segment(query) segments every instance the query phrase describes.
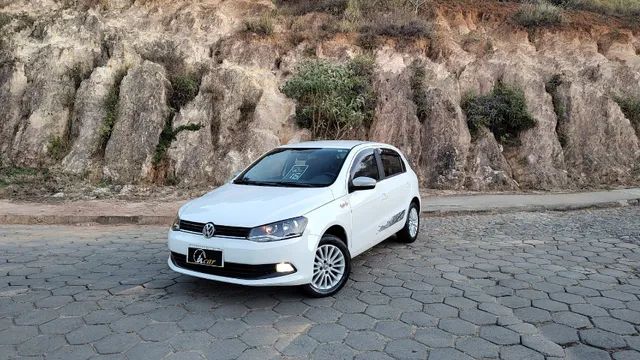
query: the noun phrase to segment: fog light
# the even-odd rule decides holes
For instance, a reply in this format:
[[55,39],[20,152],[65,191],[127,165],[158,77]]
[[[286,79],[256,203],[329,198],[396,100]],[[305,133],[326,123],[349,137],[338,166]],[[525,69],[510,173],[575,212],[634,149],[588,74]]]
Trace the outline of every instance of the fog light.
[[292,265],[288,263],[278,263],[280,264],[276,264],[276,272],[283,273],[291,272],[294,270]]

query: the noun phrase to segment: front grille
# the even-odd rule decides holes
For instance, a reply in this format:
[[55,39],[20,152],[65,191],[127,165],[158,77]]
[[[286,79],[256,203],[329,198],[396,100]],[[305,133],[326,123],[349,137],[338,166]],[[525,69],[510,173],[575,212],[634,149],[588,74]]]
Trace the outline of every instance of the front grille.
[[257,280],[270,278],[292,274],[290,273],[280,273],[276,272],[276,264],[271,264],[251,265],[225,262],[223,267],[212,267],[194,264],[190,264],[186,262],[186,255],[173,252],[171,252],[171,258],[173,263],[178,267],[206,274],[215,275],[225,277],[249,280]]
[[[214,236],[232,237],[239,238],[247,238],[251,229],[249,228],[218,225],[214,224],[215,228]],[[180,230],[190,232],[201,234],[203,230],[205,224],[201,223],[183,220],[180,220]]]

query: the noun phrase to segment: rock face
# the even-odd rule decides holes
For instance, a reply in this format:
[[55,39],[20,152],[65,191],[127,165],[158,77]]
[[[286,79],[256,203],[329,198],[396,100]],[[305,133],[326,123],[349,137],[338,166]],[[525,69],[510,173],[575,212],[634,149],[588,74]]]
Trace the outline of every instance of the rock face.
[[[122,1],[103,3],[80,1],[73,6],[64,2],[15,0],[6,2],[0,12],[8,15],[0,47],[0,164],[10,166],[45,166],[76,174],[90,174],[120,183],[171,182],[187,185],[219,185],[266,151],[281,144],[309,139],[309,131],[298,128],[294,120],[295,103],[280,92],[281,86],[307,56],[316,56],[339,62],[365,52],[351,34],[324,35],[329,14],[311,13],[289,22],[278,18],[270,35],[244,32],[246,20],[274,9],[272,1],[258,1],[142,2]],[[600,26],[586,30],[543,30],[531,32],[484,20],[463,8],[459,13],[435,16],[436,35],[429,43],[421,40],[404,47],[387,38],[372,52],[376,66],[373,82],[378,99],[371,127],[358,132],[363,139],[392,143],[404,151],[427,188],[478,190],[559,189],[640,183],[640,150],[638,135],[615,100],[621,97],[640,99],[640,38],[631,31]],[[467,94],[488,94],[498,82],[521,88],[536,126],[518,135],[519,146],[501,144],[488,129],[471,135],[460,103]],[[170,109],[177,73],[195,74],[200,82],[196,96],[178,109]],[[105,134],[106,100],[115,87],[119,90],[113,131]],[[161,132],[170,123],[175,131],[194,124],[200,127],[173,133],[174,137],[160,144]],[[167,146],[161,162],[153,158]]]
[[565,158],[572,166],[568,170],[571,179],[581,185],[587,186],[592,183],[623,183],[629,180],[629,165],[634,164],[637,159],[640,148],[631,123],[624,116],[616,102],[591,84],[579,81],[562,83],[555,92],[558,104],[564,113],[559,117],[558,132],[564,140],[563,148]]
[[191,132],[187,131],[180,133],[169,151],[172,176],[183,179],[186,184],[210,181],[219,184],[228,180],[231,175],[237,172],[265,152],[288,141],[295,134],[289,123],[294,113],[294,103],[279,92],[277,78],[267,70],[253,70],[226,62],[214,68],[205,75],[198,95],[193,102],[183,109],[177,117],[174,126],[186,125],[190,123],[204,125],[200,130]]
[[140,181],[149,175],[152,168],[152,162],[161,133],[168,119],[172,114],[167,104],[171,85],[165,70],[161,65],[146,61],[140,65],[131,69],[122,81],[117,113],[117,119],[105,150],[104,161],[104,172],[107,177],[115,181],[128,183]]
[[109,94],[117,84],[118,73],[125,71],[113,65],[95,68],[89,79],[82,82],[77,92],[71,126],[71,137],[73,144],[68,155],[64,158],[62,165],[65,171],[76,174],[81,174],[94,166],[94,161],[104,149],[102,149],[104,123],[107,112],[105,105]]

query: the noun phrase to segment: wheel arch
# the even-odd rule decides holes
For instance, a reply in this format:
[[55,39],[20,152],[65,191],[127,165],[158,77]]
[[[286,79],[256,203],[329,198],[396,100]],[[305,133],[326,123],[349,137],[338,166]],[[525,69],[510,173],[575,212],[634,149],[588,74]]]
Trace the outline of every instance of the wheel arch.
[[421,209],[421,203],[420,199],[416,196],[415,195],[412,199],[410,204],[416,204],[418,208],[419,213]]
[[342,240],[347,247],[348,249],[349,245],[348,236],[346,231],[344,227],[340,225],[336,224],[334,224],[324,231],[323,236],[327,234],[329,234],[337,237]]

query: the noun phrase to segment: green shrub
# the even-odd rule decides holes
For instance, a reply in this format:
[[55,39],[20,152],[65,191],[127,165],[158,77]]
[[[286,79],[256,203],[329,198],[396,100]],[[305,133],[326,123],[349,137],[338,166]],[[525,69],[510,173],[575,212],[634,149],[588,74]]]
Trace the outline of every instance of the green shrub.
[[615,99],[620,107],[626,118],[630,120],[635,130],[637,135],[640,136],[640,98],[625,97],[623,98],[620,97]]
[[541,27],[559,25],[564,22],[563,11],[562,9],[545,1],[541,1],[534,4],[528,4],[522,5],[519,11],[515,14],[514,19],[517,23],[525,27]]
[[52,136],[49,140],[47,151],[48,155],[54,160],[59,161],[63,159],[67,153],[69,149],[69,142],[65,137],[61,136]]
[[6,25],[10,24],[12,19],[11,15],[10,15],[6,13],[0,13],[0,30],[2,30]]
[[159,141],[154,154],[153,163],[154,166],[158,166],[165,159],[167,151],[180,132],[185,131],[197,131],[203,127],[203,125],[191,123],[179,126],[174,129],[172,119],[174,114],[171,114],[166,122],[162,132],[161,133]]
[[200,81],[198,77],[194,74],[180,74],[171,78],[172,91],[169,100],[169,106],[175,111],[177,111],[196,97],[199,91]]
[[568,141],[566,136],[562,130],[561,126],[567,119],[567,110],[565,105],[563,101],[558,94],[557,89],[562,83],[562,75],[555,74],[545,85],[545,91],[552,96],[552,100],[555,114],[557,118],[556,121],[556,134],[560,143],[561,147],[566,147]]
[[347,7],[348,0],[276,0],[275,2],[277,6],[289,14],[298,16],[313,12],[322,12],[334,15],[341,15]]
[[418,120],[422,123],[424,123],[429,115],[429,106],[425,88],[424,85],[425,78],[426,76],[424,68],[420,63],[413,64],[412,74],[410,80],[410,85],[412,93],[412,99],[416,107],[416,113]]
[[337,64],[322,60],[310,60],[302,63],[297,69],[297,73],[288,80],[282,88],[283,93],[297,101],[296,118],[300,126],[311,130],[313,136],[317,138],[333,138],[338,139],[347,135],[351,130],[362,127],[369,127],[375,106],[375,95],[372,85],[374,63],[372,59],[367,57],[358,57],[345,64]]
[[73,82],[75,87],[73,88],[78,89],[83,80],[87,77],[86,73],[80,63],[76,63],[73,67],[69,69],[69,76]]
[[274,27],[272,17],[269,15],[264,15],[257,18],[250,19],[245,21],[244,25],[246,31],[261,35],[269,35],[273,33],[273,29]]
[[374,50],[378,45],[378,38],[375,33],[369,32],[359,33],[357,40],[357,45],[366,50]]
[[127,71],[123,71],[116,74],[114,83],[107,95],[104,102],[105,116],[102,124],[100,128],[100,149],[104,150],[110,137],[118,117],[118,110],[120,86]]
[[517,139],[520,132],[532,128],[536,126],[536,121],[530,114],[527,107],[523,91],[517,88],[498,83],[494,88],[490,94],[479,96],[467,95],[462,103],[462,107],[467,117],[467,122],[472,134],[476,134],[480,128],[487,128],[494,134],[497,140],[505,144],[512,145],[516,145],[519,143]]
[[0,188],[6,187],[10,185],[20,185],[34,182],[33,179],[37,179],[39,181],[43,181],[42,177],[46,177],[48,174],[48,169],[44,168],[38,168],[16,167],[9,166],[5,167],[0,167]]
[[167,151],[180,132],[185,131],[196,131],[202,128],[204,125],[190,123],[173,128],[173,119],[175,114],[184,106],[190,102],[197,96],[200,85],[200,80],[196,74],[180,74],[172,77],[171,82],[172,88],[171,95],[168,100],[168,104],[170,108],[170,112],[166,120],[157,145],[153,160],[153,165],[158,166],[165,160]]

